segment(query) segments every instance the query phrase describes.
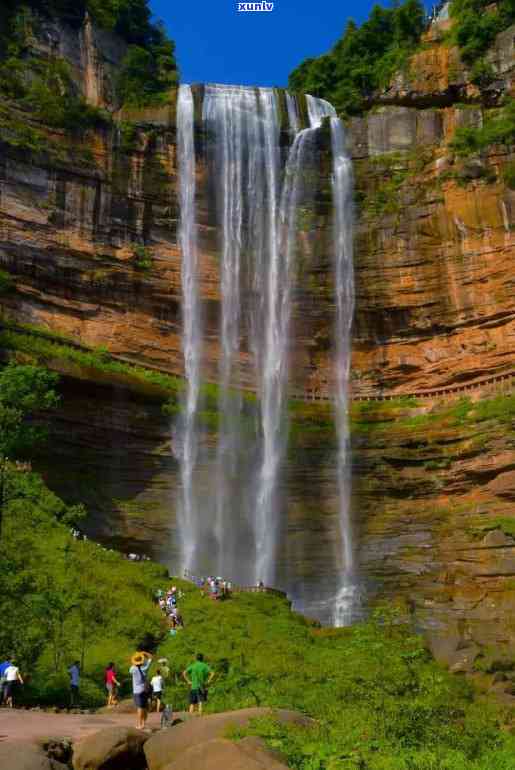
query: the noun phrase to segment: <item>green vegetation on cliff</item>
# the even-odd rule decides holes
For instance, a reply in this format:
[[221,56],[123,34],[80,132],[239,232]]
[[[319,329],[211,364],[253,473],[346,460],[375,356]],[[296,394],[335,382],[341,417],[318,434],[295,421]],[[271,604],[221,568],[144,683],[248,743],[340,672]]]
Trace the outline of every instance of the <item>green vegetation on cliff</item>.
[[222,603],[200,598],[199,591],[190,587],[181,606],[186,628],[161,646],[159,651],[171,661],[172,681],[165,694],[179,708],[186,704],[187,690],[179,675],[196,651],[202,651],[218,674],[210,690],[208,710],[214,712],[257,706],[270,706],[296,709],[316,719],[312,727],[281,726],[262,719],[247,731],[264,737],[271,747],[283,753],[290,767],[300,770],[481,770],[509,770],[515,758],[515,741],[499,732],[501,715],[485,703],[475,702],[471,689],[464,679],[449,675],[432,660],[421,639],[394,608],[380,609],[367,621],[348,629],[321,629],[290,610],[285,600],[272,596],[242,594]]
[[495,36],[515,22],[515,6],[512,0],[499,0],[493,4],[490,0],[453,0],[451,7],[451,16],[454,22],[452,33],[454,39],[460,47],[460,52],[464,62],[472,66],[477,71],[485,67],[484,55],[495,40]]
[[376,90],[387,85],[394,73],[405,64],[418,44],[425,25],[425,10],[420,0],[405,0],[386,9],[375,4],[367,21],[360,26],[349,20],[343,35],[330,52],[317,58],[307,59],[292,72],[289,78],[289,88],[295,91],[308,93],[329,100],[342,115],[360,114],[367,106]]
[[515,99],[509,97],[502,108],[493,110],[486,116],[482,125],[477,127],[459,127],[456,131],[451,146],[458,156],[464,157],[480,153],[493,145],[513,145],[515,141]]
[[177,84],[178,78],[173,42],[169,39],[163,26],[152,22],[147,0],[45,0],[9,0],[0,10],[0,94],[17,102],[38,120],[50,126],[81,131],[108,121],[108,114],[87,105],[73,81],[68,63],[61,57],[47,58],[40,53],[37,43],[43,19],[48,18],[76,26],[83,25],[87,12],[97,26],[114,32],[127,43],[127,50],[118,75],[116,99],[120,104],[142,106],[159,103],[167,99],[168,90]]
[[46,487],[42,479],[31,471],[30,461],[42,451],[51,455],[52,448],[45,440],[45,427],[40,420],[58,405],[57,376],[42,367],[11,364],[0,370],[0,513],[4,514],[0,534],[0,649],[4,655],[14,653],[28,676],[24,697],[27,702],[67,704],[67,667],[74,658],[82,659],[86,675],[83,681],[83,702],[98,705],[103,699],[102,669],[111,657],[124,662],[134,646],[146,637],[152,641],[162,634],[162,618],[150,602],[152,589],[166,573],[164,569],[148,562],[133,564],[93,543],[76,539],[69,530],[84,514],[81,506],[68,507]]
[[[18,3],[15,12],[3,18],[3,23],[0,28],[5,30],[0,36],[0,96],[14,102],[22,109],[28,112],[34,119],[54,128],[62,128],[76,132],[107,123],[108,118],[104,112],[90,106],[77,91],[72,79],[68,63],[64,59],[57,57],[48,60],[32,49],[32,40],[34,29],[40,22],[26,3]],[[1,9],[0,14],[5,15],[7,10]]]

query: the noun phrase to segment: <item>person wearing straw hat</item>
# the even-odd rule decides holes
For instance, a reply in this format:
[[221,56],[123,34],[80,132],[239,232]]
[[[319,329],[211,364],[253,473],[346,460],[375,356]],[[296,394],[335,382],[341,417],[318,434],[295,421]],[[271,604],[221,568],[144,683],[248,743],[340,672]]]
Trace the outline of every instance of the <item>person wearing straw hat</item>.
[[146,674],[152,662],[152,655],[146,652],[142,651],[134,654],[131,659],[132,664],[129,671],[132,677],[132,685],[134,702],[137,709],[137,720],[136,729],[144,730],[148,714],[148,705],[151,689]]

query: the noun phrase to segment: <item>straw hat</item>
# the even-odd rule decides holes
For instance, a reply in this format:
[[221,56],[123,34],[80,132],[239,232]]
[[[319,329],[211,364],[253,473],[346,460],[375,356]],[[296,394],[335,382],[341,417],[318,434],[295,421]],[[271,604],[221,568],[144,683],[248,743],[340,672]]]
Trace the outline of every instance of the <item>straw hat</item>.
[[145,661],[145,655],[141,652],[137,652],[132,656],[131,661],[133,665],[138,666],[142,665]]

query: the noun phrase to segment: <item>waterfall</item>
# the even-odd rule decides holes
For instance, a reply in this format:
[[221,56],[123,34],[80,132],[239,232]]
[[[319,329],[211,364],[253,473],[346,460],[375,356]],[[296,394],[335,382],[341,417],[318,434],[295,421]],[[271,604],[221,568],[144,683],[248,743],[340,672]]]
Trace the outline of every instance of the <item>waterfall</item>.
[[[293,297],[299,258],[312,253],[317,171],[323,141],[319,132],[325,117],[330,119],[333,162],[332,185],[334,207],[333,230],[336,307],[335,320],[335,405],[339,446],[337,468],[340,534],[332,562],[338,573],[336,581],[311,596],[324,618],[342,626],[352,619],[355,590],[355,552],[350,513],[350,463],[348,419],[348,385],[350,366],[350,335],[353,313],[352,235],[352,165],[345,151],[343,127],[329,102],[306,96],[310,127],[301,129],[297,99],[285,93],[288,126],[280,125],[279,94],[273,89],[208,84],[203,93],[203,133],[207,191],[214,205],[206,209],[208,227],[218,239],[220,313],[217,340],[219,346],[217,399],[218,427],[215,441],[202,453],[203,500],[193,487],[198,453],[198,422],[202,344],[198,289],[198,257],[195,206],[195,162],[192,95],[189,86],[180,86],[178,108],[178,165],[180,182],[184,365],[187,383],[177,443],[182,483],[182,497],[179,515],[184,566],[195,570],[216,571],[237,581],[262,580],[272,586],[282,582],[277,570],[288,503],[282,485],[288,436],[288,399]],[[256,397],[244,397],[244,387],[250,388]]]
[[258,484],[255,526],[256,530],[256,555],[255,580],[262,580],[270,584],[274,579],[274,568],[278,523],[275,516],[277,485],[282,453],[282,442],[284,394],[287,378],[287,328],[289,317],[289,271],[279,248],[277,222],[277,198],[279,190],[279,133],[278,112],[275,91],[260,89],[259,98],[263,122],[264,142],[264,159],[267,194],[267,276],[265,286],[265,296],[264,349],[262,354],[261,401],[261,421],[263,440],[262,458]]
[[220,289],[221,299],[219,386],[218,406],[220,417],[217,456],[217,474],[215,495],[214,532],[218,556],[216,567],[220,573],[231,568],[233,560],[228,548],[230,535],[234,525],[231,514],[232,505],[231,482],[237,477],[241,414],[241,397],[233,386],[238,384],[238,356],[240,349],[241,331],[240,326],[241,316],[240,277],[241,272],[244,180],[244,153],[246,149],[246,124],[248,116],[256,116],[255,95],[251,89],[228,86],[206,86],[202,116],[207,130],[213,137],[213,166],[217,183],[216,191],[221,231]]
[[324,117],[330,118],[332,159],[333,227],[335,288],[336,306],[335,339],[335,411],[338,445],[337,475],[339,498],[339,521],[341,552],[335,560],[339,567],[340,577],[335,594],[331,601],[332,607],[331,612],[333,624],[337,626],[349,625],[357,612],[358,592],[356,573],[354,535],[350,508],[351,496],[351,461],[348,404],[348,393],[351,357],[351,330],[354,312],[353,231],[353,181],[352,162],[345,149],[345,136],[343,124],[336,116],[336,111],[329,102],[306,95],[310,126],[320,126]]
[[330,117],[333,164],[332,188],[333,192],[334,226],[336,313],[335,334],[336,346],[336,383],[335,396],[338,443],[338,476],[340,529],[343,548],[343,561],[341,578],[334,605],[333,622],[336,626],[348,625],[356,614],[357,592],[354,535],[350,509],[351,491],[351,470],[348,395],[351,355],[351,330],[354,312],[353,227],[353,179],[352,162],[345,149],[345,137],[343,125],[337,117]]
[[296,97],[286,92],[286,103],[290,129],[293,134],[297,134],[299,130],[300,125],[299,121],[298,108]]
[[182,308],[183,330],[182,339],[186,385],[182,416],[176,432],[176,454],[179,460],[182,488],[182,498],[180,503],[178,520],[183,566],[189,570],[193,565],[198,535],[198,512],[195,506],[195,497],[193,485],[193,476],[198,452],[197,417],[200,389],[201,336],[198,288],[198,260],[195,199],[194,103],[190,87],[182,84],[179,89],[177,109],[177,156],[179,175],[180,220],[179,239],[182,257],[182,289],[183,297]]
[[306,97],[308,112],[308,116],[311,127],[317,127],[321,126],[322,120],[325,117],[336,117],[336,112],[333,106],[325,100],[308,95]]

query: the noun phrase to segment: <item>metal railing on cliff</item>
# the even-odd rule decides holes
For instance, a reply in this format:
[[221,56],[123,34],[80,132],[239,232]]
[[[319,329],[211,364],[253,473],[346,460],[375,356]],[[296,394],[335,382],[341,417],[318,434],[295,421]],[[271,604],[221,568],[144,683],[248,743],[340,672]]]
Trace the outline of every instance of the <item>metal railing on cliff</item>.
[[[277,589],[262,585],[254,586],[250,586],[238,585],[230,581],[230,593],[234,594],[243,593],[264,593],[276,596],[283,599],[287,599],[287,594],[284,592]],[[183,574],[184,579],[196,585],[200,588],[198,581],[199,580],[198,576],[193,575],[189,570],[185,570]]]
[[[454,400],[473,392],[486,391],[503,392],[512,390],[515,376],[515,370],[506,372],[477,379],[472,382],[426,390],[420,390],[408,392],[382,393],[359,393],[351,387],[349,397],[351,402],[376,402],[395,401],[401,399],[430,400]],[[332,402],[332,396],[322,390],[318,385],[304,390],[292,389],[289,393],[290,397],[296,400],[310,402]],[[179,376],[157,365],[138,361],[123,355],[111,353],[106,353],[109,357],[116,361],[177,377]],[[48,340],[52,338],[51,334],[0,320],[0,329]],[[59,344],[66,345],[75,349],[91,353],[95,349],[75,341],[56,337],[55,341]],[[251,388],[247,388],[248,392],[254,392]]]

